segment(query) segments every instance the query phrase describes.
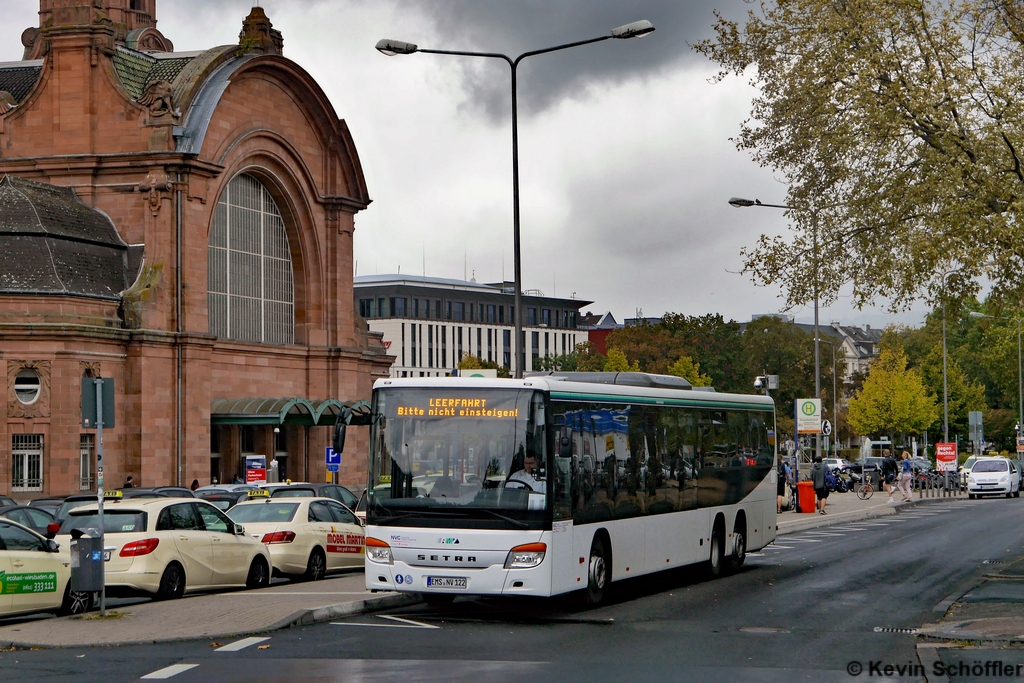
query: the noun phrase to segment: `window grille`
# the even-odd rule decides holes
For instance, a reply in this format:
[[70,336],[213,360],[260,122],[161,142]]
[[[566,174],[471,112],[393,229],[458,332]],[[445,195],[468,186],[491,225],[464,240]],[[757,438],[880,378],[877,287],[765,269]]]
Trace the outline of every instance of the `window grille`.
[[12,439],[12,491],[42,491],[42,484],[43,434],[13,434]]
[[210,333],[219,337],[244,341],[278,344],[292,344],[294,340],[294,284],[290,248],[283,220],[274,200],[264,186],[253,176],[242,174],[231,180],[216,207],[208,248],[208,300]]
[[94,434],[88,433],[84,433],[80,435],[80,490],[92,490],[94,482],[93,473],[93,458],[95,438]]

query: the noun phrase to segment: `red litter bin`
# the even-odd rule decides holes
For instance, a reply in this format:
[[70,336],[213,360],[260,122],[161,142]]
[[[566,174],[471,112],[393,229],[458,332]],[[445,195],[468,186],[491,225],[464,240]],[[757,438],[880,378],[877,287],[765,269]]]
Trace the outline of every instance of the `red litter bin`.
[[799,512],[804,513],[814,513],[816,510],[816,497],[812,481],[801,481],[796,483],[797,489],[797,493]]

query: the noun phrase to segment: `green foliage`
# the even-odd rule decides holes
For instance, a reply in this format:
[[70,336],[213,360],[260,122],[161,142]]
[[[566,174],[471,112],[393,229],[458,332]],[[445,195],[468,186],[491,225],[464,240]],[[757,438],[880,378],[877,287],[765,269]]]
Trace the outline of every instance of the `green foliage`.
[[883,349],[876,360],[872,362],[862,390],[849,402],[849,423],[862,435],[889,434],[918,434],[935,422],[937,411],[935,399],[927,390],[919,373],[907,367],[907,358],[901,347]]
[[640,371],[639,363],[635,359],[631,364],[623,351],[617,348],[609,348],[608,353],[607,360],[604,367],[604,372],[621,372]]
[[[795,229],[789,238],[762,236],[757,245],[744,251],[746,271],[760,284],[783,286],[788,306],[809,302],[816,293],[827,306],[847,283],[853,284],[853,303],[859,306],[885,297],[893,309],[907,308],[924,290],[935,300],[958,301],[977,291],[979,275],[990,278],[998,294],[1020,302],[1024,288],[1024,205],[1019,198],[1024,194],[1024,97],[1024,13],[1019,2],[972,0],[791,0],[754,4],[742,22],[718,17],[713,38],[696,43],[696,49],[721,67],[719,80],[732,75],[747,77],[757,93],[735,143],[787,184],[788,217]],[[808,277],[807,262],[818,262],[818,277]],[[950,265],[959,265],[955,277],[939,278]]]
[[486,369],[496,369],[498,377],[505,378],[511,378],[511,373],[509,368],[492,361],[486,361],[478,357],[468,353],[464,353],[458,364],[459,370]]
[[576,345],[572,352],[558,356],[540,357],[535,364],[535,370],[573,372],[571,371],[588,372],[596,372],[604,369],[605,357],[598,352],[593,342],[588,341]]
[[711,378],[707,375],[700,373],[700,368],[698,363],[688,356],[681,356],[668,370],[668,374],[686,379],[694,386],[706,387],[711,386]]

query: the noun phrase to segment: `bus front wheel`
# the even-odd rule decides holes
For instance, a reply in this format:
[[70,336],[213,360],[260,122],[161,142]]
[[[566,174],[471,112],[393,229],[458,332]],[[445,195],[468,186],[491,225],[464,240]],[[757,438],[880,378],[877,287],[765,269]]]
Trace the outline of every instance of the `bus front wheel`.
[[588,583],[586,591],[586,602],[591,605],[597,605],[603,602],[607,596],[611,577],[611,567],[610,556],[604,538],[597,536],[592,543],[588,567]]
[[714,578],[721,575],[723,567],[724,529],[720,523],[715,525],[710,542],[710,554],[707,569],[709,575]]

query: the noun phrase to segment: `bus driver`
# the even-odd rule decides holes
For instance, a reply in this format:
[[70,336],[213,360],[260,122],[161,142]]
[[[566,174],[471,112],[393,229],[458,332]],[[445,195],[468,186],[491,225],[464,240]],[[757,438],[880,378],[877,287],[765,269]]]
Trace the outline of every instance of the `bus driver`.
[[535,451],[531,449],[526,452],[523,462],[522,469],[517,470],[509,476],[506,483],[506,487],[515,482],[524,485],[519,488],[527,488],[532,491],[537,492],[544,492],[544,487],[541,481],[536,478],[535,472],[537,465],[537,456]]

